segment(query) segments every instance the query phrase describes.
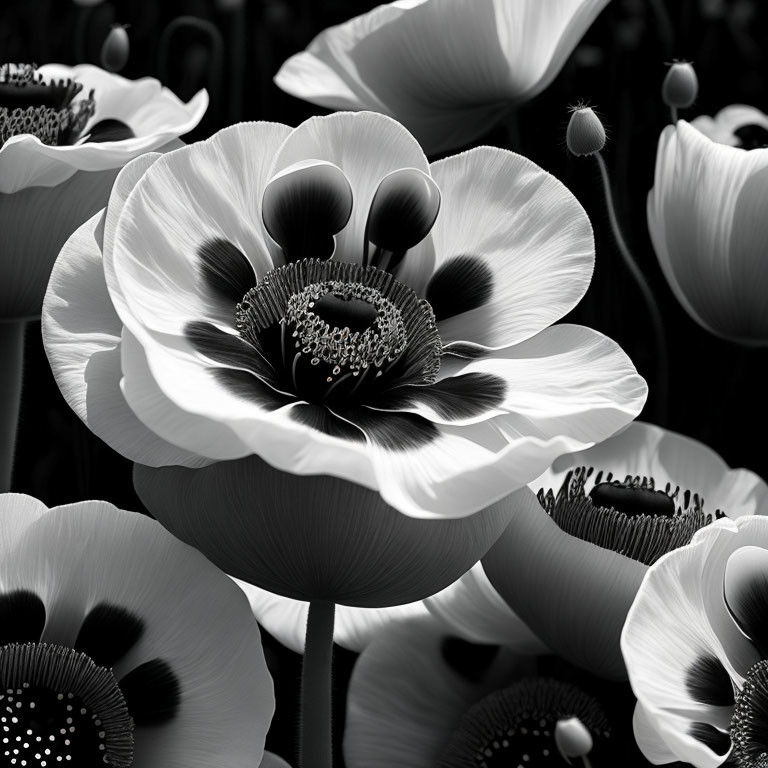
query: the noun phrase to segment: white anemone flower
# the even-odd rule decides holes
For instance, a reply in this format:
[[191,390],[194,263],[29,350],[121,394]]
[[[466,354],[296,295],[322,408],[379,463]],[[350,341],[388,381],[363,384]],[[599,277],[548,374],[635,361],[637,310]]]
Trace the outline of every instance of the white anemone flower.
[[28,65],[0,65],[0,260],[0,319],[25,319],[38,316],[53,262],[70,234],[104,206],[117,173],[127,163],[144,152],[181,145],[177,138],[196,127],[208,105],[207,93],[201,90],[187,105],[152,77],[132,81],[90,65],[66,66],[52,63],[36,69]]
[[[767,131],[752,117],[734,114],[749,108],[731,108],[712,119],[694,121],[693,125],[681,120],[663,130],[658,144],[654,185],[648,196],[647,215],[652,242],[666,280],[681,305],[696,322],[712,334],[747,346],[768,345],[768,303],[764,300],[768,286],[768,268],[763,257],[768,228],[765,211],[768,194],[768,149],[764,148]],[[760,147],[750,151],[735,144]],[[744,126],[742,119],[753,121]]]
[[[486,595],[486,627],[476,641],[498,642],[498,627],[522,623],[552,651],[599,676],[626,680],[626,669],[620,652],[619,639],[626,615],[649,566],[670,550],[688,544],[696,531],[724,514],[731,518],[768,514],[768,484],[747,469],[732,469],[712,449],[690,438],[643,422],[634,422],[622,432],[589,449],[560,457],[546,473],[530,484],[540,495],[518,496],[514,521],[482,560],[480,575],[472,575],[472,587],[462,591],[453,587],[427,601],[430,610],[437,612],[463,635],[476,620],[478,592]],[[506,613],[499,603],[499,596],[507,603]]]
[[597,765],[618,763],[611,745],[609,721],[597,701],[573,685],[536,674],[536,659],[520,656],[505,647],[471,644],[453,637],[438,622],[423,617],[388,627],[366,647],[356,663],[349,686],[343,754],[348,768],[486,768],[490,766],[566,766],[571,762],[559,751],[555,733],[559,724],[576,716],[593,741],[589,756]]
[[768,641],[766,630],[768,583],[768,518],[755,516],[732,520],[721,520],[698,532],[691,544],[664,556],[649,571],[630,610],[620,641],[637,704],[634,721],[635,737],[646,757],[655,765],[680,760],[699,768],[714,768],[721,765],[749,768],[765,765],[768,758]]
[[282,90],[315,104],[335,110],[372,110],[395,117],[414,134],[429,154],[457,148],[481,136],[516,105],[537,95],[552,82],[589,26],[607,4],[606,0],[397,0],[320,33],[305,50],[286,60],[274,80]]
[[3,703],[2,765],[110,765],[122,768],[203,768],[213,764],[225,768],[247,765],[279,766],[284,764],[262,750],[274,708],[273,685],[265,663],[258,629],[244,597],[235,584],[194,549],[178,541],[153,520],[97,500],[48,509],[39,501],[23,494],[0,495],[0,685]]
[[67,400],[91,429],[126,457],[144,465],[200,467],[256,454],[278,469],[298,475],[331,475],[377,491],[388,504],[410,516],[442,520],[467,516],[499,500],[541,473],[555,456],[591,445],[626,425],[642,408],[648,388],[620,347],[600,333],[576,325],[549,325],[578,303],[589,282],[595,257],[591,226],[581,206],[561,183],[526,159],[509,151],[484,147],[429,165],[416,140],[394,120],[374,113],[340,113],[307,121],[297,128],[265,123],[235,125],[207,140],[164,155],[146,155],[127,166],[116,182],[105,216],[92,218],[69,239],[55,268],[45,301],[44,341],[55,376]]

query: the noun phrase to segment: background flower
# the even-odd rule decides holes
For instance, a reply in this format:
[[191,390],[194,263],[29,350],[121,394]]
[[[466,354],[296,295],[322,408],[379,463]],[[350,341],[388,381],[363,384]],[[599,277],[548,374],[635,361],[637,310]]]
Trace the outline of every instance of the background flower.
[[[171,766],[235,766],[261,760],[265,735],[274,709],[271,680],[264,661],[258,630],[240,590],[196,551],[173,538],[161,526],[143,515],[122,511],[104,502],[89,501],[48,510],[40,501],[24,495],[5,494],[0,497],[0,653],[4,693],[11,676],[19,681],[43,680],[59,662],[58,680],[66,679],[76,652],[86,655],[101,671],[91,668],[88,679],[72,676],[71,687],[83,702],[97,702],[90,712],[103,719],[107,752],[113,765],[126,758],[125,739],[134,720],[132,764],[136,768]],[[90,760],[94,755],[79,751],[88,747],[89,712],[60,712],[47,702],[45,692],[55,679],[32,686],[13,706],[24,709],[29,701],[54,718],[75,718],[69,743],[44,730],[46,721],[30,724],[52,749],[51,761],[70,751]],[[95,690],[88,680],[110,676],[119,690],[113,707],[97,707],[105,689]],[[38,666],[15,655],[28,643],[42,655]],[[13,727],[25,724],[23,719],[4,728],[14,742]]]
[[741,344],[755,346],[768,344],[768,306],[764,300],[768,284],[768,271],[762,258],[766,223],[764,212],[768,183],[768,151],[757,149],[752,151],[726,146],[710,139],[684,120],[666,127],[659,138],[654,185],[648,196],[647,206],[648,224],[655,251],[666,279],[679,302],[693,319],[711,333]]
[[[649,565],[669,549],[689,543],[691,536],[720,510],[731,518],[768,513],[768,485],[752,472],[742,469],[730,469],[714,451],[690,438],[636,421],[621,433],[588,450],[561,457],[531,487],[544,489],[537,502],[532,493],[519,507],[514,521],[483,559],[483,566],[491,582],[512,609],[548,647],[573,663],[611,679],[627,679],[618,641],[627,613]],[[680,488],[673,503],[667,494],[631,487],[624,490],[641,506],[632,510],[625,499],[597,495],[592,488],[608,481],[608,472],[617,483],[628,478],[648,478],[657,490]],[[647,504],[666,499],[663,509],[657,510]],[[578,468],[586,468],[589,474],[572,474]],[[456,614],[461,613],[461,603],[453,607]]]
[[535,0],[398,0],[319,33],[306,49],[287,60],[275,77],[276,84],[290,94],[330,109],[371,109],[397,118],[415,135],[429,155],[456,148],[482,135],[515,104],[530,99],[548,86],[608,0],[555,0],[544,4]]

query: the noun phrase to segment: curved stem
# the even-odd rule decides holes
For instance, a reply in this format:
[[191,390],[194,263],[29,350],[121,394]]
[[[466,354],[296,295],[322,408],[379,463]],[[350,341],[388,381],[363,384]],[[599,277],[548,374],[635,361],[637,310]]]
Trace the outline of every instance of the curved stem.
[[326,601],[311,601],[309,607],[302,672],[301,694],[299,768],[331,768],[332,764],[332,688],[332,659],[335,603]]
[[18,422],[23,370],[24,335],[26,324],[23,320],[0,323],[0,474],[0,492],[10,491]]
[[671,123],[673,126],[677,124],[678,118],[678,109],[675,105],[670,105],[669,110],[670,108],[670,115]]
[[668,380],[668,362],[666,338],[660,311],[652,292],[642,272],[632,256],[621,231],[615,209],[607,167],[601,154],[596,152],[595,157],[600,171],[611,228],[622,258],[640,290],[650,315],[656,349],[656,423],[663,426],[666,421],[666,411]]

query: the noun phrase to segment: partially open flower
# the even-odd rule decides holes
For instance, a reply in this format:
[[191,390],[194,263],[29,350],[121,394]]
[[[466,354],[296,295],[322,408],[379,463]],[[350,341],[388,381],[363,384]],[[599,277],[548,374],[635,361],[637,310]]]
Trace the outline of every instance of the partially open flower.
[[768,518],[754,516],[733,520],[722,520],[700,531],[689,545],[662,558],[649,571],[630,610],[620,642],[637,702],[634,724],[636,741],[648,759],[655,764],[680,760],[700,768],[712,768],[725,764],[739,768],[760,768],[768,758],[768,637],[766,631],[768,584]]
[[594,743],[588,751],[596,766],[613,764],[602,760],[611,750],[610,724],[597,701],[572,685],[545,677],[534,677],[535,661],[513,655],[506,647],[473,645],[450,636],[434,621],[419,619],[388,628],[366,648],[356,663],[350,684],[344,744],[345,761],[349,768],[429,768],[485,768],[524,765],[536,768],[568,764],[560,758],[555,735],[559,724],[577,717]]
[[159,524],[142,515],[119,510],[104,502],[91,501],[50,509],[31,497],[6,493],[0,499],[0,699],[2,703],[0,761],[4,766],[109,765],[119,768],[148,768],[258,765],[274,707],[272,684],[264,659],[258,630],[240,589],[196,551],[172,537]]
[[635,422],[620,434],[589,450],[562,457],[531,486],[540,488],[538,503],[531,493],[526,505],[519,504],[515,521],[483,559],[483,566],[491,582],[515,613],[555,652],[603,677],[626,679],[626,671],[618,643],[626,615],[648,567],[669,551],[689,543],[695,532],[723,515],[733,518],[768,513],[768,486],[750,470],[730,469],[718,455],[698,442],[651,425]]
[[690,124],[714,142],[749,150],[768,147],[768,116],[756,108],[748,105],[735,104],[724,107],[713,117],[703,115],[694,118]]
[[70,67],[50,63],[37,69],[29,65],[4,64],[0,66],[0,262],[0,319],[22,319],[39,315],[53,261],[72,232],[105,205],[119,168],[140,154],[165,147],[196,126],[207,107],[207,94],[202,90],[186,105],[152,78],[131,81],[89,65]]
[[588,28],[609,0],[482,0],[397,0],[320,33],[305,50],[286,60],[274,80],[287,93],[331,109],[370,109],[398,118],[417,138],[429,154],[455,149],[481,136],[512,107],[537,95],[550,84]]
[[764,300],[768,283],[768,267],[763,256],[768,224],[764,214],[768,192],[768,149],[764,148],[768,134],[764,125],[754,122],[734,130],[733,115],[721,113],[716,119],[692,124],[682,121],[663,130],[658,145],[654,185],[648,196],[647,213],[650,233],[661,268],[678,301],[697,323],[715,335],[748,346],[768,345],[768,303]]

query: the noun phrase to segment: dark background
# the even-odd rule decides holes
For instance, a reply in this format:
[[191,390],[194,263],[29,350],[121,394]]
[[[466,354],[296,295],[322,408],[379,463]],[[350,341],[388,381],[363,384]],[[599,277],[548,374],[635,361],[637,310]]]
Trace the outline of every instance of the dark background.
[[[680,117],[710,114],[731,103],[748,103],[768,111],[764,42],[768,23],[768,4],[753,0],[612,0],[552,85],[544,93],[519,109],[516,131],[500,125],[480,142],[507,146],[527,156],[562,180],[585,205],[596,231],[597,263],[592,285],[578,308],[567,319],[601,330],[622,345],[652,388],[643,418],[698,439],[718,451],[731,466],[744,466],[767,478],[765,351],[739,347],[707,335],[678,305],[661,274],[646,231],[645,200],[652,185],[656,143],[668,116],[658,94],[668,60],[693,60],[702,86],[697,103]],[[101,45],[113,21],[130,25],[131,55],[123,76],[157,76],[185,100],[205,86],[212,97],[209,111],[186,142],[206,138],[220,128],[241,120],[272,120],[294,125],[323,110],[283,94],[271,81],[284,59],[303,48],[321,30],[377,5],[366,0],[266,0],[237,3],[210,0],[105,2],[89,9],[60,0],[4,0],[0,9],[0,62],[98,63]],[[28,327],[23,400],[13,490],[33,494],[50,506],[88,498],[106,499],[125,509],[143,510],[132,489],[130,465],[91,434],[72,413],[55,387],[40,341],[39,322]],[[660,304],[669,348],[669,397],[665,403],[653,389],[658,360],[647,310],[613,243],[594,160],[569,157],[564,144],[568,105],[584,99],[597,108],[610,134],[604,155],[611,171],[619,215],[626,237]],[[267,651],[278,688],[278,712],[269,745],[292,762],[298,658],[267,637]],[[355,654],[338,651],[336,673],[340,701]],[[182,15],[205,21],[201,23],[167,26]],[[337,706],[337,729],[340,735],[344,708]],[[669,29],[658,12],[659,5],[668,12]]]

